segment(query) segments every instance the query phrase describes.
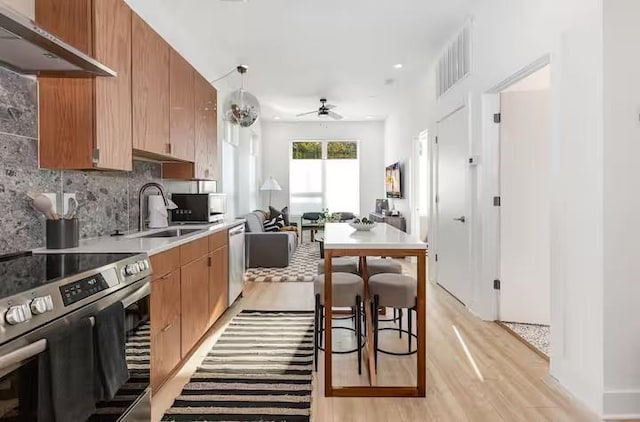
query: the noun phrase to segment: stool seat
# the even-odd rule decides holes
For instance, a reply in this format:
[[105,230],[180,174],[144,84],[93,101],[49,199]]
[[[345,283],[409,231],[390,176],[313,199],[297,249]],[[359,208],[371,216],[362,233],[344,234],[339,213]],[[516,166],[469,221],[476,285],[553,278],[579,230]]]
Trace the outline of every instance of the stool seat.
[[410,276],[399,274],[384,273],[375,275],[369,278],[368,282],[370,295],[379,297],[379,306],[399,308],[411,308],[415,306],[417,291],[417,280]]
[[[364,281],[360,276],[350,273],[334,272],[332,275],[332,307],[352,307],[354,303],[356,296],[364,297]],[[324,291],[325,283],[325,275],[320,273],[314,280],[314,294],[320,296],[320,305],[325,303]]]
[[378,274],[383,273],[387,273],[402,274],[402,267],[400,263],[393,259],[375,258],[373,259],[367,259],[367,270],[369,277]]
[[[337,257],[332,259],[332,272],[337,273],[347,273],[358,274],[358,268],[357,261],[351,258],[345,257]],[[325,259],[321,259],[318,264],[317,274],[324,274]]]

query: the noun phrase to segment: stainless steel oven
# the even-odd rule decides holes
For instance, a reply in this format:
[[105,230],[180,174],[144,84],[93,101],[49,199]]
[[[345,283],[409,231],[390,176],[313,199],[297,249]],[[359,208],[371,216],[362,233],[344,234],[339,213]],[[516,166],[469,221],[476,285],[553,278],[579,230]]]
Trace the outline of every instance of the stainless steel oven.
[[[125,314],[127,362],[130,378],[118,391],[112,401],[96,403],[97,411],[87,420],[92,422],[123,421],[150,422],[150,336],[149,321],[150,299],[150,266],[145,255],[133,255],[121,261],[89,271],[76,267],[69,277],[58,277],[53,281],[49,280],[38,287],[7,298],[0,299],[0,311],[2,315],[2,339],[10,338],[0,346],[0,421],[38,421],[38,392],[40,387],[39,368],[40,357],[47,349],[47,337],[59,330],[63,330],[76,320],[87,319],[93,321],[93,316],[118,301],[122,302]],[[32,324],[28,331],[11,338],[19,327],[27,327],[28,323]],[[23,312],[17,320],[13,319],[11,311],[21,308]],[[65,261],[63,257],[37,259],[61,262]],[[49,294],[43,294],[42,289],[48,289]],[[38,309],[40,298],[43,305]],[[70,298],[65,297],[71,291]],[[0,271],[5,270],[0,264]]]

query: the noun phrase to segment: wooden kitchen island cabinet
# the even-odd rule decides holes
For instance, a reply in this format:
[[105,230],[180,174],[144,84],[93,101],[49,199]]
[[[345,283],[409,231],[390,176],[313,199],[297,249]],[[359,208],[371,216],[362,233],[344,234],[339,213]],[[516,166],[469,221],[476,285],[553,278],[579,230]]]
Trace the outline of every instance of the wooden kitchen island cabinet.
[[209,329],[228,308],[228,249],[228,230],[221,231],[152,256],[150,258],[153,271],[151,297],[151,383],[152,391],[157,391],[171,375],[175,373],[197,348]]

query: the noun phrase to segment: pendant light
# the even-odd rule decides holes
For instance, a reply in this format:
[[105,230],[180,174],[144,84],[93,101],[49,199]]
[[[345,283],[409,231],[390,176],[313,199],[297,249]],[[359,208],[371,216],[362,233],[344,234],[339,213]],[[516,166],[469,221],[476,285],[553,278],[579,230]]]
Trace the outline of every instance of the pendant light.
[[246,65],[240,65],[235,69],[241,76],[241,88],[230,93],[224,101],[223,110],[223,116],[224,120],[244,128],[252,126],[260,116],[260,105],[256,97],[252,94],[244,89],[244,78],[248,68]]

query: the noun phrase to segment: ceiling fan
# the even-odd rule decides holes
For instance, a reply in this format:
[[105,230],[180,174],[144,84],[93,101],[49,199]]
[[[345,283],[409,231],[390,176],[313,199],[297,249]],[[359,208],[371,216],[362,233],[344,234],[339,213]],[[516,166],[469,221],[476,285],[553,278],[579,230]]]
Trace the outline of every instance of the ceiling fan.
[[299,117],[313,114],[317,114],[321,118],[325,118],[329,117],[335,120],[342,120],[343,116],[331,110],[337,107],[331,104],[326,104],[327,100],[326,98],[320,98],[321,106],[316,110],[299,114],[295,117]]

